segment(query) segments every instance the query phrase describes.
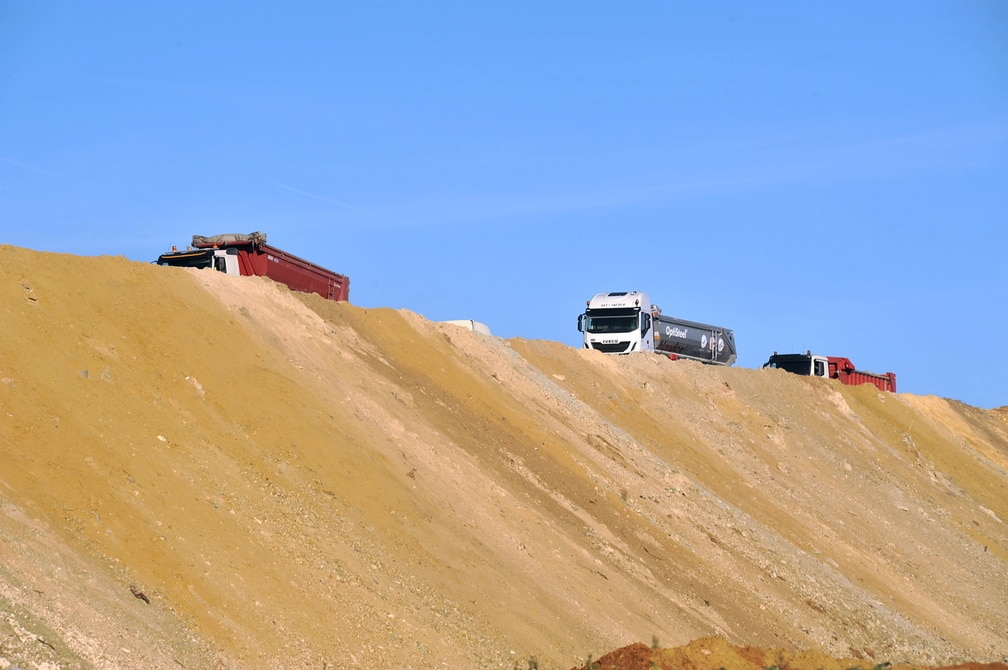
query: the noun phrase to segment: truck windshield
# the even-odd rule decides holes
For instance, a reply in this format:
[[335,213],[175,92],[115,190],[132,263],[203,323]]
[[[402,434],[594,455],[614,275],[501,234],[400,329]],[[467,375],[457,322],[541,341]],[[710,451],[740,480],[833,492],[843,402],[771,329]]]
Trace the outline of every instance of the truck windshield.
[[634,331],[639,327],[638,314],[636,310],[610,310],[603,314],[588,314],[586,330],[590,333],[625,333]]
[[806,375],[810,375],[810,363],[808,357],[787,357],[779,356],[777,357],[772,357],[768,364],[769,367],[782,369],[793,374]]
[[213,266],[214,253],[212,249],[205,250],[195,250],[183,252],[174,252],[161,255],[157,261],[159,265],[166,265],[180,267],[203,268],[208,268]]

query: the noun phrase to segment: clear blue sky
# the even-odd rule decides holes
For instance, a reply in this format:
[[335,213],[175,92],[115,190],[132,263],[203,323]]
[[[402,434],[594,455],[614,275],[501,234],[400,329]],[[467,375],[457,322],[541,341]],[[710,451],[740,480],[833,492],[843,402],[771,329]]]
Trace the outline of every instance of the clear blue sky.
[[743,367],[759,367],[774,350],[846,355],[867,371],[896,371],[901,392],[945,396],[987,409],[1008,403],[1008,3],[998,0],[859,2],[384,2],[182,2],[1,0],[0,22],[0,242],[32,249],[148,260],[198,234],[262,231],[279,247],[349,276],[353,304],[409,309],[433,320],[474,318],[500,335],[581,345],[575,317],[596,291],[646,290],[667,314],[733,328]]

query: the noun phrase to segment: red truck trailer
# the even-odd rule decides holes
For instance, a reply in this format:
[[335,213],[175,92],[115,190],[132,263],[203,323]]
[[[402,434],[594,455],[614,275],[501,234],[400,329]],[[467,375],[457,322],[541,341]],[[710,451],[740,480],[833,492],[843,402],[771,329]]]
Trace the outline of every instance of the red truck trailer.
[[349,301],[349,278],[267,244],[267,236],[259,231],[248,234],[223,234],[208,237],[193,235],[191,247],[182,251],[175,249],[158,257],[157,264],[181,267],[210,268],[232,275],[267,277],[296,291],[317,294],[333,301]]
[[881,374],[857,370],[849,358],[815,355],[808,351],[804,354],[779,354],[775,352],[763,367],[778,368],[796,374],[836,379],[847,385],[857,385],[869,383],[884,391],[896,392],[896,375],[892,372]]

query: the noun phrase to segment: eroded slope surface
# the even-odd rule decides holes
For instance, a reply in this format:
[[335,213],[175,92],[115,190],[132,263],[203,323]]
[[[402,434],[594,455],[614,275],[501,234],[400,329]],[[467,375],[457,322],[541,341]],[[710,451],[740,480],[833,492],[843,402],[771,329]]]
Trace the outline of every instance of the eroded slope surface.
[[113,257],[84,258],[0,247],[0,609],[0,659],[25,667],[46,663],[64,667],[522,667],[565,668],[639,640],[672,648],[710,637],[735,645],[813,651],[831,657],[928,664],[1002,660],[1008,652],[1008,409],[985,411],[932,396],[893,395],[765,370],[720,369],[653,356],[609,357],[545,341],[487,337],[402,310],[368,309],[292,293],[268,281],[147,265]]

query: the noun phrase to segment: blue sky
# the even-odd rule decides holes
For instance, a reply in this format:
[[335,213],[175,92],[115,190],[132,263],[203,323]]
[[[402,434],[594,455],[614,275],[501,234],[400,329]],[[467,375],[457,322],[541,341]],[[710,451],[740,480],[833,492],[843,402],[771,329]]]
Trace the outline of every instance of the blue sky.
[[0,15],[0,242],[33,249],[148,261],[197,234],[262,231],[279,247],[351,277],[351,301],[361,306],[406,308],[434,320],[474,318],[498,335],[581,345],[575,319],[593,293],[616,290],[646,290],[665,313],[734,329],[741,367],[759,367],[775,349],[848,356],[862,369],[897,372],[900,391],[948,397],[985,408],[1008,405],[1008,5],[998,0],[805,3],[553,2],[61,2],[2,0]]

